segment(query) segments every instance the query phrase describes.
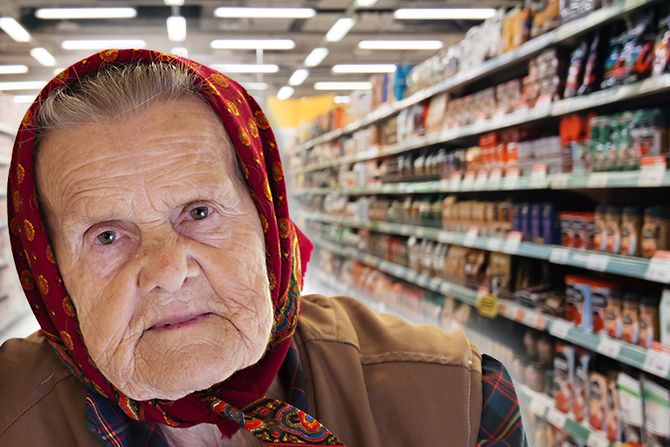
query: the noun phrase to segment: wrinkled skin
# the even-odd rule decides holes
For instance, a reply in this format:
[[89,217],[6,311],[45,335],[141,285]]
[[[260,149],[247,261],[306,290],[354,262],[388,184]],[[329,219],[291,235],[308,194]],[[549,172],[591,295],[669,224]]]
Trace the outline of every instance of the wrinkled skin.
[[175,100],[153,102],[119,118],[47,132],[39,146],[37,162],[38,188],[59,270],[76,309],[84,341],[97,367],[111,383],[133,399],[178,399],[195,390],[203,390],[262,359],[272,331],[273,313],[265,261],[264,237],[258,214],[245,183],[236,175],[234,150],[219,118],[203,100],[190,96]]

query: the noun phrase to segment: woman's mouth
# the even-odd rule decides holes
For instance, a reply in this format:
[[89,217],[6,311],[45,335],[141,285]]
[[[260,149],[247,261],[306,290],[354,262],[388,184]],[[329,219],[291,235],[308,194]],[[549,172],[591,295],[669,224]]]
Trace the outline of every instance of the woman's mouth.
[[207,313],[192,315],[185,315],[177,316],[162,320],[152,326],[150,329],[156,329],[165,330],[172,329],[181,328],[192,325],[200,321],[205,318],[212,314],[209,312]]

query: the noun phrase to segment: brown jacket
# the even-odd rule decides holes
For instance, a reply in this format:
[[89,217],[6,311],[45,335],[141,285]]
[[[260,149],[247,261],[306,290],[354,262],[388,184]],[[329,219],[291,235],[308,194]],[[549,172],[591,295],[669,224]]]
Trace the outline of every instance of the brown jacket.
[[[411,325],[393,316],[374,314],[356,300],[342,297],[328,298],[318,295],[304,296],[296,339],[307,378],[308,412],[324,424],[349,447],[430,446],[472,446],[476,444],[482,408],[481,356],[462,333],[446,334],[435,327]],[[26,339],[9,340],[0,347],[0,446],[100,446],[99,440],[86,428],[84,410],[85,388],[70,372],[41,337],[34,335]]]

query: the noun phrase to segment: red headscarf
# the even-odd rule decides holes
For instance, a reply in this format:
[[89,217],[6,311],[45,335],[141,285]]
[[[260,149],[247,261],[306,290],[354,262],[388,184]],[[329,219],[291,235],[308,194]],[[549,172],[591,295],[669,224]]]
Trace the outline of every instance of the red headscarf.
[[[117,403],[129,417],[138,420],[157,422],[172,426],[185,427],[204,422],[216,424],[224,435],[230,435],[242,426],[268,445],[342,445],[328,430],[308,415],[286,403],[265,398],[264,394],[281,366],[295,330],[299,313],[302,279],[312,248],[311,243],[290,220],[283,171],[275,138],[266,117],[254,99],[238,84],[220,73],[188,59],[148,50],[106,50],[81,60],[52,79],[41,92],[24,117],[15,140],[8,183],[10,238],[15,261],[23,289],[47,340],[78,377],[98,393]],[[75,309],[64,285],[54,258],[36,195],[35,162],[36,117],[41,103],[54,89],[67,84],[76,85],[78,79],[112,65],[149,62],[181,65],[192,75],[201,93],[221,120],[234,146],[245,180],[258,212],[265,238],[267,267],[274,311],[275,328],[267,354],[257,364],[238,372],[226,381],[203,392],[195,392],[175,401],[136,401],[127,397],[111,384],[93,364],[82,337]]]

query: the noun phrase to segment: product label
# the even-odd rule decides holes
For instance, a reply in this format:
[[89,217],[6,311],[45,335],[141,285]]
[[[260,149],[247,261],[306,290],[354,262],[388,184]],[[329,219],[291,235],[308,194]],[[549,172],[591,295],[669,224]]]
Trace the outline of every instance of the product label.
[[512,190],[517,188],[519,183],[520,171],[517,169],[509,169],[506,173],[503,183],[503,188],[507,190]]
[[553,189],[565,189],[568,187],[570,176],[569,174],[556,174],[551,176],[550,184]]
[[589,254],[586,260],[586,268],[591,270],[603,272],[603,271],[607,270],[608,265],[609,261],[609,257],[605,255],[595,254]]
[[560,320],[554,320],[551,325],[549,330],[550,334],[558,338],[562,339],[566,339],[568,335],[569,331],[572,326],[568,322]]
[[506,238],[504,247],[503,251],[510,254],[515,254],[518,252],[522,238],[522,232],[514,231],[509,233],[508,237]]
[[474,245],[477,239],[478,235],[478,227],[470,227],[464,238],[463,243],[463,245],[470,247]]
[[556,428],[563,429],[565,426],[567,418],[565,414],[562,413],[558,410],[554,408],[550,408],[547,414],[547,421]]
[[656,187],[662,185],[664,182],[666,174],[666,162],[664,157],[644,157],[641,162],[641,168],[638,186],[645,187]]
[[547,185],[547,166],[543,164],[540,164],[533,166],[531,174],[529,180],[529,186],[532,188],[545,188]]
[[657,251],[654,257],[650,260],[649,265],[645,274],[645,279],[663,283],[670,283],[670,252],[666,251]]
[[488,188],[492,190],[497,190],[501,188],[502,180],[502,170],[498,168],[492,170],[488,178]]
[[645,405],[646,427],[648,432],[661,437],[670,438],[670,390],[666,389],[651,381],[648,380],[644,382],[644,399]]
[[561,248],[553,248],[550,254],[549,261],[556,264],[566,264],[569,258],[569,254],[570,254],[569,250]]
[[651,350],[648,350],[643,367],[644,370],[656,375],[660,377],[667,378],[670,376],[670,355],[664,353]]
[[473,188],[478,190],[485,189],[487,186],[488,180],[488,176],[487,172],[482,170],[483,171],[479,171],[477,175],[474,183]]
[[602,188],[607,187],[608,182],[609,178],[609,173],[593,173],[589,175],[587,182],[587,188]]
[[613,359],[617,359],[621,350],[621,343],[608,337],[601,336],[597,349],[598,352]]

